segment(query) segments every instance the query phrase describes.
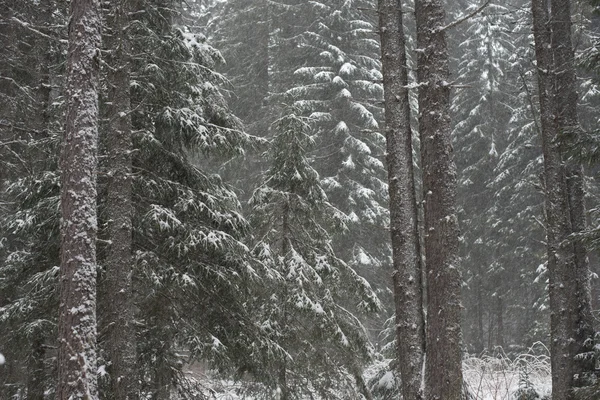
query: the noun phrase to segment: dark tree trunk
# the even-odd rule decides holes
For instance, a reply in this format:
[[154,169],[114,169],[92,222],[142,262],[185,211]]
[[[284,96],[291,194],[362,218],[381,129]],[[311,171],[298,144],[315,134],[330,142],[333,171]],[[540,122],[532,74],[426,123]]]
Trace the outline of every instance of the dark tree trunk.
[[497,325],[496,346],[503,347],[505,346],[504,339],[504,325],[503,320],[504,306],[502,296],[498,295],[496,301],[496,315]]
[[69,25],[69,45],[67,57],[67,117],[64,141],[61,156],[61,234],[60,305],[58,327],[59,336],[58,379],[56,396],[58,400],[78,399],[97,400],[96,339],[96,240],[97,233],[96,186],[98,116],[98,83],[101,36],[101,16],[99,0],[72,0],[71,5],[71,17]]
[[135,370],[136,360],[136,348],[132,291],[132,184],[131,180],[132,164],[132,143],[130,93],[130,45],[127,33],[130,12],[132,8],[132,0],[113,1],[108,11],[106,45],[108,52],[107,63],[108,107],[108,125],[102,142],[104,152],[103,161],[106,178],[105,197],[103,204],[104,235],[107,242],[105,261],[105,275],[102,294],[107,297],[102,301],[104,313],[103,321],[104,345],[110,365],[110,398],[116,400],[131,400],[139,398],[138,375]]
[[45,357],[44,338],[41,332],[35,332],[31,345],[31,350],[27,364],[27,400],[44,400],[45,384],[45,367],[44,363]]
[[455,206],[457,177],[453,156],[449,113],[450,99],[448,52],[444,28],[445,14],[441,0],[416,0],[415,7],[417,30],[419,97],[419,119],[425,212],[425,262],[427,290],[427,353],[425,369],[425,399],[459,400],[462,394],[461,333],[461,304],[460,300],[461,280],[458,265],[459,232]]
[[408,399],[422,399],[421,387],[424,350],[424,328],[421,259],[419,243],[412,151],[412,133],[410,125],[410,109],[407,85],[408,80],[406,50],[403,26],[401,0],[379,0],[379,23],[380,27],[386,126],[388,176],[390,204],[390,225],[394,266],[393,283],[396,317],[396,337],[403,398]]
[[[291,237],[292,237],[289,220],[290,218],[290,206],[288,202],[286,202],[283,207],[281,233],[282,231],[281,253],[280,257],[285,258],[290,251],[291,247]],[[288,386],[287,371],[287,360],[284,355],[280,360],[279,364],[278,379],[278,388],[280,392],[279,400],[290,400],[291,394]],[[284,307],[283,311],[284,325],[285,326],[289,317],[288,310]],[[283,294],[284,298],[288,296],[287,288]]]
[[483,272],[480,264],[478,267],[478,276],[476,292],[477,292],[477,302],[476,306],[477,318],[477,337],[475,342],[476,346],[475,350],[477,354],[482,354],[485,346],[484,321],[483,300],[482,292],[483,292],[481,285],[482,284],[481,277],[483,276]]
[[583,177],[580,165],[563,157],[557,140],[561,135],[577,133],[578,127],[576,107],[578,98],[576,93],[574,63],[571,35],[570,2],[566,0],[532,0],[533,27],[535,40],[542,130],[542,144],[544,159],[544,169],[550,305],[551,311],[551,355],[553,398],[569,400],[573,398],[574,374],[581,372],[574,356],[582,350],[583,341],[591,335],[591,320],[589,282],[589,271],[584,245],[577,241],[568,241],[569,235],[585,227],[583,199]]
[[[572,29],[570,0],[551,0],[551,11],[552,48],[554,55],[554,90],[556,105],[555,117],[557,126],[557,135],[579,135],[579,125],[577,111],[578,98],[574,51],[571,36]],[[591,301],[590,272],[587,255],[587,250],[582,240],[574,239],[572,243],[573,260],[575,268],[567,271],[566,281],[573,282],[573,291],[567,292],[571,306],[571,310],[576,311],[570,326],[572,333],[570,337],[574,339],[573,348],[573,356],[586,350],[583,345],[587,339],[592,339],[594,334]],[[581,233],[586,229],[586,221],[584,179],[583,167],[580,161],[564,159],[566,171],[566,186],[571,230],[568,234]],[[593,371],[595,365],[591,362],[575,362],[573,374],[578,375],[585,371]]]

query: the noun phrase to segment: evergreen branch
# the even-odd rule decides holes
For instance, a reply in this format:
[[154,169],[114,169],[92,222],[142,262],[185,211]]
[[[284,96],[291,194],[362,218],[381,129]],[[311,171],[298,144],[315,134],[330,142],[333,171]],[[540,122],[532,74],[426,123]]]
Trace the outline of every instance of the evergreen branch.
[[446,31],[451,29],[482,12],[491,2],[491,0],[486,0],[481,6],[469,14],[443,27],[438,30],[438,33]]
[[57,40],[61,43],[67,44],[65,43],[69,42],[65,39],[60,39],[49,35],[40,31],[40,30],[36,29],[30,24],[17,18],[13,16],[11,20],[15,22],[21,26],[47,39],[52,40]]

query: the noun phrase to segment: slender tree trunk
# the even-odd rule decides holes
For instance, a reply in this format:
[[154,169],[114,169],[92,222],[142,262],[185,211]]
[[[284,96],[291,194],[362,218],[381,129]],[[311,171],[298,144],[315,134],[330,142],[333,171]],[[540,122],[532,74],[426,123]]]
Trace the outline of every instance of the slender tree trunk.
[[476,307],[477,313],[477,330],[476,351],[479,355],[483,352],[485,344],[484,331],[484,324],[483,317],[484,319],[483,304],[483,300],[481,284],[481,279],[482,275],[481,266],[478,269],[478,275],[480,278],[476,289],[477,293],[477,303]]
[[[168,364],[164,361],[172,350],[173,343],[169,340],[162,343],[160,351],[158,355],[160,360],[157,366],[156,364],[154,388],[155,386],[155,394],[152,400],[167,400],[171,399],[171,391],[173,384],[173,372]],[[163,323],[168,323],[166,319],[160,322]]]
[[427,291],[427,353],[425,369],[425,399],[430,400],[459,400],[462,394],[461,331],[461,304],[460,299],[461,279],[458,267],[459,232],[455,206],[456,198],[457,175],[453,157],[449,112],[450,98],[448,50],[444,31],[445,15],[442,0],[416,0],[415,7],[417,30],[419,97],[419,119],[425,212],[425,260]]
[[45,380],[45,367],[44,362],[45,358],[44,337],[40,331],[34,333],[31,345],[31,350],[27,364],[27,400],[44,400],[45,386],[44,388]]
[[535,40],[542,130],[542,146],[544,158],[544,168],[550,305],[551,311],[551,355],[553,398],[569,400],[573,398],[574,374],[581,372],[581,367],[575,360],[575,355],[581,351],[584,340],[592,335],[589,281],[589,271],[585,249],[582,243],[569,241],[569,235],[585,227],[583,196],[583,178],[581,166],[572,161],[565,161],[557,140],[561,134],[576,134],[578,127],[576,107],[578,98],[575,87],[576,83],[571,35],[570,2],[566,0],[532,0],[533,28]]
[[60,305],[58,327],[59,339],[57,399],[62,400],[78,399],[97,400],[96,341],[96,240],[97,233],[96,186],[98,116],[98,83],[101,36],[101,16],[99,0],[72,0],[69,27],[69,45],[67,59],[67,117],[65,134],[61,157],[61,234]]
[[[281,229],[282,235],[281,252],[281,257],[285,259],[285,258],[290,251],[291,245],[291,234],[289,222],[290,214],[290,207],[288,201],[284,205],[282,217],[282,225]],[[278,380],[278,384],[280,393],[279,400],[289,400],[291,396],[287,380],[287,360],[285,355],[283,355],[279,363]],[[284,327],[287,323],[288,317],[288,311],[285,306],[282,312],[283,312],[284,322]],[[287,288],[283,294],[284,298],[288,296]]]
[[403,398],[408,399],[422,399],[421,385],[424,350],[424,330],[423,303],[417,214],[412,153],[412,133],[410,125],[410,109],[407,85],[408,81],[405,39],[403,28],[401,0],[379,0],[379,23],[380,27],[386,126],[387,158],[390,204],[390,225],[394,266],[393,283],[396,317],[396,337]]
[[497,326],[496,345],[503,348],[505,346],[504,339],[504,327],[503,318],[504,308],[502,296],[498,295],[496,299],[496,312]]
[[132,153],[130,90],[130,45],[127,33],[130,12],[132,8],[132,0],[120,0],[111,2],[108,18],[108,31],[106,37],[106,47],[109,51],[107,61],[110,67],[107,71],[108,99],[108,125],[103,143],[105,168],[107,177],[103,216],[106,221],[106,230],[105,234],[108,244],[106,249],[104,291],[106,299],[102,302],[106,313],[103,319],[106,337],[105,346],[110,367],[109,372],[111,379],[111,398],[115,400],[131,400],[139,398],[138,376],[135,369],[136,361],[136,349],[132,292],[132,184],[131,180],[132,164]]
[[[51,67],[54,63],[54,56],[50,39],[37,36],[34,41],[34,49],[29,60],[29,64],[36,67],[35,73],[32,77],[32,86],[36,85],[35,115],[29,121],[33,124],[34,140],[38,141],[49,137],[50,125],[50,109],[52,101],[51,96]],[[47,333],[40,328],[36,328],[31,334],[29,342],[30,348],[29,358],[27,364],[27,400],[45,400],[45,387],[48,377],[45,364],[46,358],[46,351],[45,344]],[[53,20],[52,16],[56,9],[55,1],[47,0],[39,5],[39,14],[35,15],[33,21],[41,30],[45,29],[52,24]],[[44,152],[34,147],[33,151],[28,154],[31,169],[36,173],[42,170],[47,161],[44,157]],[[42,273],[46,266],[41,264],[36,267],[36,272]]]

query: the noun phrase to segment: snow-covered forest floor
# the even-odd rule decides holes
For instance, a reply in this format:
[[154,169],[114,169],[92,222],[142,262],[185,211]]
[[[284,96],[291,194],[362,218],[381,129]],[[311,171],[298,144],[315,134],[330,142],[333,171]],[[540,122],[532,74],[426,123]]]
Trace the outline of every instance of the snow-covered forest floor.
[[[469,357],[463,361],[463,371],[465,384],[469,389],[472,400],[513,400],[537,398],[542,399],[549,398],[551,393],[551,378],[549,353],[546,347],[540,343],[536,343],[529,351],[514,357],[509,357],[502,350],[493,355],[485,355],[478,357]],[[198,379],[199,386],[203,388],[204,395],[209,399],[222,400],[255,400],[246,393],[241,393],[241,385],[238,383],[211,378],[210,372],[206,374],[190,373],[191,379]],[[392,374],[386,374],[382,379],[390,378]],[[386,381],[377,384],[394,384]],[[365,375],[369,375],[368,369]]]
[[[551,377],[549,352],[543,344],[537,342],[528,352],[512,358],[501,352],[495,355],[467,358],[463,364],[463,371],[465,382],[468,387],[473,398],[477,400],[517,400],[519,395],[525,399],[536,398],[549,398],[551,391]],[[534,397],[533,391],[540,397]]]

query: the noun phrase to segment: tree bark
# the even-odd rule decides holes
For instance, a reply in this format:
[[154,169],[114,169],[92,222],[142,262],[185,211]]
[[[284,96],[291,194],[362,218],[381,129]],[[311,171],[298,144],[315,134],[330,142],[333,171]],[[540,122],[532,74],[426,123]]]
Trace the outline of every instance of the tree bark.
[[132,4],[131,0],[111,1],[107,23],[106,47],[109,51],[107,61],[108,108],[108,125],[103,142],[104,158],[106,173],[106,197],[104,203],[105,235],[108,243],[104,263],[105,267],[104,294],[107,298],[103,302],[106,313],[104,317],[105,347],[109,363],[111,399],[118,400],[131,400],[139,398],[138,377],[135,370],[136,360],[136,348],[132,291],[132,216],[133,212],[131,175],[132,171],[132,141],[130,87],[130,56],[131,48],[127,32]]
[[67,117],[65,134],[61,156],[61,233],[60,304],[58,327],[59,339],[57,399],[61,400],[78,399],[97,400],[96,333],[96,240],[97,233],[96,186],[98,115],[98,90],[99,60],[101,40],[101,12],[98,0],[72,0],[71,5],[67,62]]
[[[557,135],[577,135],[580,129],[577,111],[578,98],[574,51],[571,36],[572,25],[571,16],[570,0],[551,0],[551,11],[552,47],[554,54],[554,90],[556,102],[556,108],[555,117],[557,125]],[[573,282],[574,290],[566,293],[570,296],[571,310],[577,310],[571,325],[573,332],[572,337],[575,341],[574,355],[585,351],[584,342],[594,337],[593,319],[591,305],[591,277],[586,248],[582,240],[578,239],[572,239],[572,246],[575,268],[566,272],[570,275],[567,280]],[[581,233],[586,229],[585,195],[583,166],[580,161],[573,159],[566,159],[566,186],[571,230],[568,234]],[[573,374],[578,375],[585,371],[593,371],[594,366],[591,360],[587,362],[575,362]]]
[[402,7],[400,0],[379,0],[379,24],[380,28],[385,109],[388,175],[390,204],[390,225],[394,267],[393,278],[393,286],[396,316],[396,337],[403,398],[408,399],[421,399],[423,395],[421,391],[422,371],[425,345],[421,267],[412,153],[412,133],[410,123],[410,109],[407,85],[408,80],[405,38],[403,30]]
[[44,338],[41,332],[38,331],[33,333],[33,337],[31,340],[31,349],[27,364],[27,400],[44,400],[45,386],[45,364],[44,366],[45,357]]
[[461,304],[460,300],[461,278],[458,266],[459,231],[455,205],[456,199],[457,174],[453,158],[449,112],[450,104],[449,65],[448,52],[444,29],[445,13],[441,0],[416,0],[415,7],[417,30],[419,98],[419,119],[425,212],[425,259],[427,294],[427,353],[425,369],[425,399],[459,400],[462,394],[461,331]]
[[583,197],[583,177],[581,165],[564,157],[559,146],[560,135],[577,134],[578,124],[576,107],[578,98],[575,87],[576,83],[571,35],[570,1],[566,0],[532,0],[533,27],[536,53],[542,132],[542,147],[544,158],[544,169],[550,305],[551,311],[551,355],[553,398],[569,400],[573,398],[574,375],[581,372],[581,367],[575,360],[575,355],[582,351],[583,342],[592,334],[589,282],[590,277],[585,248],[581,242],[569,240],[569,235],[585,228]]

